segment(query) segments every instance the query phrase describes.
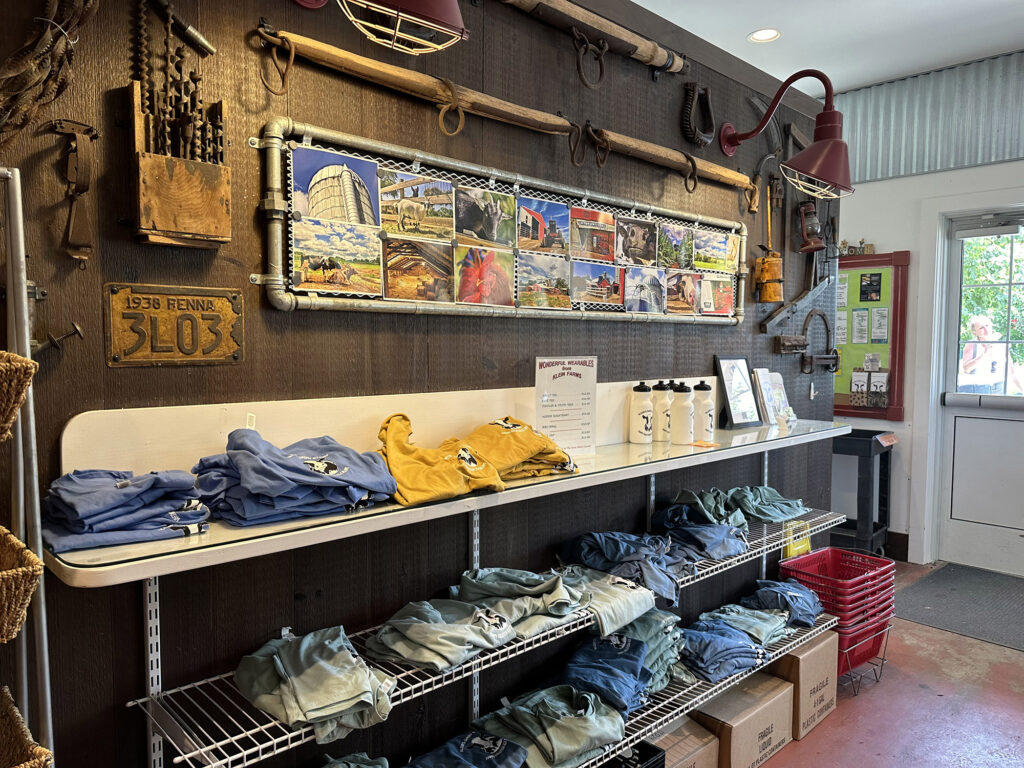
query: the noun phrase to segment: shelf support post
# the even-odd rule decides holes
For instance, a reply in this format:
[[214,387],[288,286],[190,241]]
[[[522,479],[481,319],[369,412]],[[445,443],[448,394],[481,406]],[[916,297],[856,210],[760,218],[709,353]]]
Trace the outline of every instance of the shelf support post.
[[[761,486],[768,486],[768,474],[769,452],[765,450],[762,454],[761,479]],[[766,572],[767,564],[767,547],[762,552],[761,556],[760,571],[760,578],[763,580],[767,578]],[[762,541],[767,540],[767,524],[762,522]]]
[[645,531],[651,531],[652,520],[655,508],[656,475],[652,474],[648,476],[648,490],[646,502],[646,524]]
[[[469,529],[468,533],[469,567],[473,569],[481,568],[480,555],[480,511],[476,509],[469,513],[468,520]],[[470,679],[470,724],[480,717],[480,687],[479,672],[474,671]]]
[[[145,580],[144,591],[144,618],[146,637],[145,649],[146,676],[146,695],[150,697],[162,691],[161,651],[161,633],[159,608],[159,577],[151,577]],[[149,763],[150,768],[163,768],[163,746],[161,736],[154,730],[152,720],[147,717],[147,728]]]

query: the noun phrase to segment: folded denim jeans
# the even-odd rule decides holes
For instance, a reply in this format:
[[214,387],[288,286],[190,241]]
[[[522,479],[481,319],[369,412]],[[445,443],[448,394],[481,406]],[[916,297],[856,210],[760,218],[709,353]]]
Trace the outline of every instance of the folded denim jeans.
[[561,683],[570,685],[580,691],[596,693],[625,717],[646,702],[645,690],[651,678],[651,671],[645,667],[648,646],[643,642],[618,633],[602,638],[593,637],[581,643],[562,672]]

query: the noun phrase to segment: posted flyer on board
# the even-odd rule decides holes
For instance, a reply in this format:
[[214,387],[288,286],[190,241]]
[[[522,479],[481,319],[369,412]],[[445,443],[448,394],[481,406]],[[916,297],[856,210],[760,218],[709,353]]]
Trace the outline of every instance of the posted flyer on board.
[[592,454],[596,452],[597,357],[572,357],[568,358],[536,358],[535,388],[536,410],[536,428],[552,439],[564,450],[572,455]]

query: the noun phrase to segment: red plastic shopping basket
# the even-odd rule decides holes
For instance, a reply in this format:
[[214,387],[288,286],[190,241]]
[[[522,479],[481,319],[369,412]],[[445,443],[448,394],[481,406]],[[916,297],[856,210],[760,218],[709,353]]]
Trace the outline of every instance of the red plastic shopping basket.
[[853,670],[879,655],[885,642],[892,615],[890,612],[877,619],[858,626],[853,632],[839,631],[839,648],[837,668],[837,674],[842,675]]
[[896,564],[893,560],[859,552],[832,547],[827,547],[819,550],[782,561],[780,569],[782,579],[791,577],[828,599],[852,599],[865,589],[893,579]]

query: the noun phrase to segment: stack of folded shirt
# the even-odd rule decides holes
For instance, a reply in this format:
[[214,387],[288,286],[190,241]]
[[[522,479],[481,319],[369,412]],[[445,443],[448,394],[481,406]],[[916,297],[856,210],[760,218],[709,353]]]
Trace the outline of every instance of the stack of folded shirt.
[[44,502],[43,538],[49,548],[56,552],[179,537],[204,532],[211,511],[200,501],[193,474],[182,471],[161,471],[136,476],[132,472],[103,470],[76,470],[53,481]]
[[809,511],[800,500],[786,499],[773,488],[765,486],[740,487],[725,491],[716,488],[706,491],[683,490],[676,497],[673,503],[683,506],[687,517],[693,523],[702,519],[711,523],[728,524],[746,531],[748,527],[747,520],[751,519],[769,523],[790,520]]
[[482,730],[472,730],[451,739],[440,747],[415,759],[409,764],[408,768],[520,768],[527,759],[527,749],[512,741]]
[[452,668],[479,654],[482,650],[500,647],[515,638],[515,632],[508,618],[491,610],[460,601],[441,599],[409,603],[389,619],[366,643],[366,652],[374,658],[408,663],[441,671]]
[[385,720],[391,709],[390,694],[396,684],[395,679],[367,665],[358,655],[345,634],[342,626],[316,630],[304,636],[271,640],[251,655],[243,657],[233,676],[240,692],[256,707],[291,726],[312,724],[318,744],[346,737],[355,728],[365,728]]
[[810,589],[793,579],[789,579],[783,582],[764,580],[757,580],[758,589],[754,594],[741,599],[740,604],[746,608],[787,610],[789,614],[788,626],[798,626],[811,627],[824,609],[816,594]]
[[620,714],[596,694],[582,692],[569,685],[558,685],[524,695],[501,709],[476,721],[473,726],[525,747],[528,753],[525,764],[529,768],[572,768],[603,753],[602,746],[622,740],[624,733],[624,721]]
[[203,500],[209,505],[214,515],[237,525],[250,525],[310,516],[348,512],[358,507],[386,500],[396,491],[396,484],[381,456],[376,452],[359,453],[326,436],[302,440],[281,449],[262,439],[258,433],[250,429],[237,429],[229,434],[225,453],[202,458],[194,468]]
[[602,636],[614,633],[637,619],[655,606],[655,596],[651,591],[630,580],[577,565],[557,569],[556,573],[561,576],[564,585],[582,593],[588,609],[593,613]]
[[510,621],[518,638],[529,638],[571,620],[576,612],[587,606],[583,594],[564,585],[560,575],[552,573],[542,575],[523,570],[503,568],[470,569],[463,573],[459,584],[450,589],[452,599],[470,603],[502,615]]
[[380,451],[397,483],[396,501],[404,505],[413,505],[455,497],[477,490],[504,490],[506,480],[550,474],[575,472],[576,468],[569,456],[547,437],[521,421],[508,417],[480,426],[464,439],[449,438],[436,448],[421,448],[412,444],[410,419],[404,414],[394,414],[383,422],[378,436],[383,445]]
[[577,648],[562,674],[561,683],[572,686],[579,691],[595,693],[625,717],[646,702],[646,690],[651,678],[651,671],[644,665],[648,650],[647,643],[621,634],[614,634],[603,638],[593,637],[585,641]]
[[663,531],[695,561],[707,559],[718,560],[745,553],[749,548],[743,529],[727,524],[710,523],[696,511],[692,505],[678,503],[654,512],[650,525],[654,531]]
[[675,605],[678,598],[678,579],[682,576],[693,572],[695,560],[669,538],[645,533],[640,535],[615,532],[586,533],[564,544],[560,551],[561,560],[566,563],[579,564],[625,578],[645,586],[656,594],[665,598]]
[[701,614],[695,626],[702,621],[712,621],[719,620],[747,634],[753,640],[761,645],[769,645],[796,632],[787,626],[789,618],[788,611],[751,609],[735,604],[729,604],[712,611]]
[[323,768],[389,768],[388,762],[386,758],[371,758],[365,753],[356,753],[340,758],[332,758],[328,757],[328,761]]
[[770,655],[764,647],[752,641],[749,635],[718,619],[699,621],[683,630],[683,637],[680,644],[681,660],[689,670],[702,679],[712,683],[716,683],[733,674],[759,666],[769,660]]
[[650,672],[650,679],[646,688],[647,693],[654,693],[666,688],[673,676],[672,672],[679,659],[679,642],[682,636],[682,629],[677,626],[679,618],[676,614],[655,608],[650,610],[628,625],[619,630],[618,634],[644,642],[647,646],[647,654],[643,664]]
[[767,486],[735,487],[728,492],[728,504],[730,509],[738,510],[747,518],[769,523],[787,521],[811,511],[799,500],[786,499],[775,489]]
[[[536,431],[528,424],[512,417],[507,416],[476,428],[464,439],[496,468],[501,479],[506,481],[523,478],[563,473],[573,473],[577,470],[571,457],[546,435]],[[450,440],[442,443],[441,448],[449,444],[457,441]]]

